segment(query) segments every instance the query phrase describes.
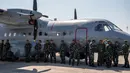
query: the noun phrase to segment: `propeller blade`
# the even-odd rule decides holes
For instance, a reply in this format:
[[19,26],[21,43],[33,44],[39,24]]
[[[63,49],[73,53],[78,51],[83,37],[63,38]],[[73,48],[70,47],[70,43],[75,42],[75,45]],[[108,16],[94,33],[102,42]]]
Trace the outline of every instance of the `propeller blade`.
[[37,20],[35,20],[34,29],[34,34],[33,32],[34,36],[34,40],[36,40],[37,36],[38,24]]
[[77,12],[75,8],[74,11],[74,19],[77,19]]
[[37,11],[37,0],[34,0],[33,3],[33,10],[36,11]]
[[41,15],[44,17],[49,18],[49,16],[45,15]]

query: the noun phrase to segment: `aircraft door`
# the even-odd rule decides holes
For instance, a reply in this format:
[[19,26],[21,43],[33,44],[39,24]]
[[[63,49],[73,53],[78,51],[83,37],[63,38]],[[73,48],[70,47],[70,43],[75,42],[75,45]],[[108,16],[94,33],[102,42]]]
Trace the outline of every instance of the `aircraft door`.
[[88,34],[88,29],[84,27],[80,27],[76,29],[75,32],[75,40],[85,41],[86,43]]
[[[81,45],[84,46],[84,42],[85,44],[87,42],[88,30],[88,29],[84,27],[80,27],[76,29],[75,32],[75,40],[79,40]],[[80,59],[84,59],[85,57],[84,52],[83,54],[84,50],[82,48],[80,54]]]

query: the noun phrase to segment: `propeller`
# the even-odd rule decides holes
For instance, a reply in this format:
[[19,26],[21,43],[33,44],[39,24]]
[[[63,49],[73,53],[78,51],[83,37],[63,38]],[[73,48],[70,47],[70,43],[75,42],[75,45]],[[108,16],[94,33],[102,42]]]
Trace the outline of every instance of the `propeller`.
[[74,12],[74,18],[76,21],[77,17],[77,12],[75,7]]
[[[34,31],[33,32],[34,40],[36,40],[37,36],[38,24],[37,20],[34,20]],[[33,3],[33,10],[36,11],[37,11],[37,0],[34,0]]]
[[[38,20],[36,19],[34,20],[32,18],[30,20],[33,20],[34,21],[34,30],[33,31],[34,40],[36,40],[37,37],[37,32],[38,32]],[[37,11],[37,0],[35,0],[33,1],[33,11]],[[48,16],[47,15],[42,15],[42,17],[48,18]],[[31,12],[30,14],[32,14]],[[33,15],[32,15],[33,16]],[[31,17],[31,16],[30,16]]]

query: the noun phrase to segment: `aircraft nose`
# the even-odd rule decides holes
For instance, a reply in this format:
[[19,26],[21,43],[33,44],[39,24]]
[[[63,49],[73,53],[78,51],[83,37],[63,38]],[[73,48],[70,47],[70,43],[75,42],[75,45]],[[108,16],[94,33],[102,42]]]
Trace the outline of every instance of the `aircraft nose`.
[[124,32],[123,35],[125,36],[122,36],[123,40],[124,42],[124,40],[128,41],[129,45],[130,43],[130,34]]
[[3,14],[5,11],[6,10],[0,9],[0,14]]

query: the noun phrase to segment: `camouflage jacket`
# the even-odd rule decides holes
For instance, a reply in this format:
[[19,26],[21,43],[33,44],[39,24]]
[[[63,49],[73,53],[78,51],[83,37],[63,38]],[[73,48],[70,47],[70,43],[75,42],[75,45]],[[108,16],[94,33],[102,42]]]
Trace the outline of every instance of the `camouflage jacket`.
[[37,43],[36,42],[35,49],[36,50],[38,51],[41,50],[42,46],[41,44]]
[[26,51],[27,50],[30,51],[32,47],[31,43],[26,43],[24,47]]
[[128,44],[124,44],[122,45],[123,53],[128,53],[129,51],[129,45]]

